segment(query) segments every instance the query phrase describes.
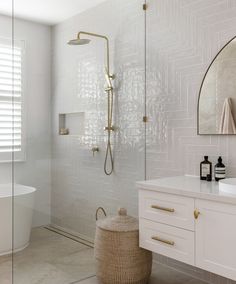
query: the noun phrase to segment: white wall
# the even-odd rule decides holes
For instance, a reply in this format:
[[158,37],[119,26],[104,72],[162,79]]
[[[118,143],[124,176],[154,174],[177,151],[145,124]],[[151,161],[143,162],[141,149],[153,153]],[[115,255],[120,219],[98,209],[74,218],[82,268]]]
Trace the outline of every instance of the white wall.
[[[142,8],[143,1],[110,0],[53,28],[53,66],[54,70],[53,97],[53,122],[52,223],[93,238],[95,226],[94,217],[95,209],[99,206],[104,206],[110,214],[114,214],[117,206],[126,206],[131,215],[137,215],[138,199],[135,181],[144,179],[144,127],[142,121],[144,102],[143,70],[144,66],[144,18]],[[209,155],[213,163],[217,160],[218,155],[222,155],[227,167],[228,176],[236,176],[236,158],[235,149],[236,137],[197,136],[197,102],[201,81],[208,66],[221,47],[236,34],[236,0],[152,0],[148,1],[147,20],[147,112],[149,119],[147,126],[147,177],[152,178],[188,174],[199,175],[199,164],[204,155]],[[102,45],[95,40],[90,46],[76,47],[67,47],[66,42],[75,36],[80,29],[108,35],[112,44],[112,58],[115,75],[116,112],[115,125],[120,128],[115,137],[115,173],[109,177],[104,175],[103,170],[104,152],[105,148],[103,127],[105,123],[106,104],[104,91]],[[58,125],[58,112],[85,111],[85,135],[81,137],[61,137],[57,135]],[[175,263],[175,267],[213,283],[233,283],[214,275]],[[99,145],[100,151],[93,159],[90,148]],[[164,259],[167,264],[171,265],[171,261]]]
[[[98,206],[104,206],[109,214],[116,214],[117,207],[122,206],[127,207],[130,214],[137,215],[138,196],[135,184],[136,180],[144,179],[144,126],[142,121],[144,101],[143,83],[144,65],[144,19],[141,0],[116,0],[106,2],[54,27],[53,32],[53,112],[53,120],[52,203],[52,222],[57,225],[93,239],[95,228],[95,212]],[[68,40],[75,38],[80,30],[89,31],[109,36],[111,47],[111,72],[115,73],[116,78],[114,82],[115,90],[115,111],[114,124],[119,127],[119,131],[112,135],[115,160],[115,172],[110,176],[106,176],[103,170],[107,137],[103,127],[107,125],[107,96],[104,90],[105,83],[104,70],[104,41],[95,38],[88,46],[67,46]],[[84,135],[76,136],[58,136],[58,113],[84,112]],[[100,150],[93,158],[91,147],[98,146]]]
[[[15,163],[15,170],[14,179],[16,183],[37,187],[35,211],[33,225],[37,226],[50,223],[50,200],[51,178],[50,172],[51,142],[51,126],[50,112],[51,106],[51,28],[45,25],[37,24],[32,22],[15,19],[15,40],[25,40],[26,51],[25,62],[25,94],[24,92],[26,119],[26,161]],[[0,16],[0,37],[11,38],[12,26],[10,17]],[[11,163],[0,163],[0,183],[6,183],[12,181]]]
[[226,43],[236,35],[236,0],[206,0],[202,1],[178,0],[174,1],[158,0],[150,0],[147,15],[147,46],[148,62],[147,101],[149,121],[147,132],[147,168],[148,178],[188,174],[193,175],[199,175],[199,165],[204,155],[208,155],[213,164],[217,163],[218,155],[222,156],[227,168],[227,176],[236,176],[236,156],[235,152],[236,136],[197,136],[197,105],[199,91],[203,77],[209,65],[215,56]]

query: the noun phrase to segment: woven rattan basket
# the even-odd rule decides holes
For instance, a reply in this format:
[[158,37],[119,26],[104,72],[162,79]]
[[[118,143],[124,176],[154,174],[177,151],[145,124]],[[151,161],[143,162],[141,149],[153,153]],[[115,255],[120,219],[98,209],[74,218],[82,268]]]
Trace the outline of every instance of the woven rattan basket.
[[127,210],[123,208],[119,209],[118,216],[107,218],[97,221],[95,244],[95,255],[97,262],[97,277],[100,283],[107,284],[147,284],[151,273],[152,259],[152,253],[139,247],[139,237],[138,220],[127,215]]

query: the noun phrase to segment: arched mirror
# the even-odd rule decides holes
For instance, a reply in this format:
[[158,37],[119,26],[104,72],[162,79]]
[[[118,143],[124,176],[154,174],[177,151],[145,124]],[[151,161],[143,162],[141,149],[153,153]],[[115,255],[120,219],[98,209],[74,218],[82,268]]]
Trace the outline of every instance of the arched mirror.
[[198,105],[198,134],[201,135],[208,134],[213,135],[217,134],[222,135],[224,134],[229,135],[236,134],[236,37],[235,37],[225,45],[216,56],[210,65],[205,75],[200,89]]

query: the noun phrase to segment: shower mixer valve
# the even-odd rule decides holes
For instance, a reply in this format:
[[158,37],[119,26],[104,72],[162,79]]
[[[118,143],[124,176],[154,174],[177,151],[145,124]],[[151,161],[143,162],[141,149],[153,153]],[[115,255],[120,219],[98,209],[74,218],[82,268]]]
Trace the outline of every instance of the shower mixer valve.
[[95,153],[98,152],[99,152],[99,147],[95,146],[97,147],[94,147],[90,150],[93,152],[93,156],[95,156]]

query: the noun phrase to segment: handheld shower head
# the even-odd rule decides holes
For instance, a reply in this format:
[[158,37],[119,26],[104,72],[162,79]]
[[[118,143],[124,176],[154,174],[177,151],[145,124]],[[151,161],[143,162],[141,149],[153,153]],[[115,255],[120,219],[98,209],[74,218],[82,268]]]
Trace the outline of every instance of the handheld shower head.
[[68,42],[68,45],[84,45],[90,43],[91,40],[87,39],[83,39],[77,38],[78,39],[73,39]]

